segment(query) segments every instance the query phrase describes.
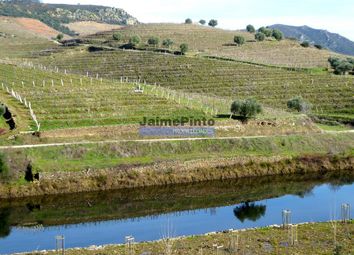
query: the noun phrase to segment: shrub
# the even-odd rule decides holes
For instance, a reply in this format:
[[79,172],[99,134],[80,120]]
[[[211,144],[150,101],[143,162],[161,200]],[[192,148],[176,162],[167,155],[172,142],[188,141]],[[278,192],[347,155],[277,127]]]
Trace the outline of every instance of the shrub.
[[170,39],[165,39],[164,41],[163,39],[162,45],[165,47],[169,48],[175,43]]
[[345,59],[345,60],[337,58],[338,57],[329,57],[328,60],[331,66],[335,71],[333,71],[337,74],[344,74],[353,70],[354,66],[354,59],[350,58]]
[[287,102],[287,107],[292,110],[295,110],[299,112],[305,112],[309,111],[311,107],[310,104],[305,101],[301,96],[298,96],[291,99]]
[[5,158],[4,154],[0,153],[0,174],[3,174],[7,172],[8,170],[8,169]]
[[246,30],[250,33],[255,33],[255,27],[252,25],[247,25]]
[[6,110],[5,111],[5,106],[0,103],[0,118],[1,118],[3,114],[4,114]]
[[255,35],[255,39],[258,41],[264,41],[265,39],[265,34],[261,32],[257,32]]
[[339,58],[335,57],[329,57],[328,60],[330,63],[331,67],[335,69],[341,62],[341,60]]
[[272,30],[264,27],[262,27],[258,29],[258,33],[259,32],[263,33],[266,37],[271,37],[272,35]]
[[64,38],[64,35],[60,33],[60,34],[57,35],[56,38],[59,42],[60,41]]
[[318,44],[315,44],[314,47],[320,50],[323,49],[323,46]]
[[354,65],[354,58],[347,58],[347,61],[352,64]]
[[352,63],[351,63],[346,60],[344,60],[340,62],[335,68],[335,73],[338,74],[345,74],[350,71],[353,70],[354,67]]
[[260,27],[258,30],[258,32],[264,33],[264,32],[266,28],[264,27]]
[[238,115],[242,117],[242,120],[246,120],[257,115],[258,114],[262,112],[262,106],[254,99],[247,99],[245,100],[237,100],[232,103],[231,108],[231,113],[235,115]]
[[244,44],[245,42],[245,38],[242,36],[236,36],[234,37],[234,41],[238,46],[239,44],[239,46]]
[[152,37],[148,39],[148,44],[151,45],[155,46],[159,45],[160,39],[157,37]]
[[341,255],[343,250],[343,246],[339,244],[336,244],[336,245],[333,251],[333,255]]
[[271,37],[272,35],[272,30],[270,29],[266,29],[264,32],[265,36],[267,37]]
[[25,180],[28,182],[33,182],[34,180],[34,175],[32,169],[32,165],[29,163],[27,166],[25,173]]
[[139,36],[135,35],[131,37],[129,41],[129,43],[130,45],[135,47],[136,46],[140,44],[141,40]]
[[202,25],[205,25],[206,23],[207,22],[203,19],[202,19],[198,22]]
[[118,33],[114,33],[112,37],[113,37],[113,39],[117,41],[121,41],[123,39],[123,35],[122,34],[117,32]]
[[276,38],[275,39],[279,41],[283,39],[283,37],[284,37],[282,32],[280,30],[274,29],[272,32],[272,37]]
[[186,54],[184,53],[188,52],[189,48],[188,44],[184,43],[180,45],[180,50],[182,54]]
[[208,24],[208,25],[212,27],[216,27],[218,25],[218,21],[214,19],[211,19]]
[[300,44],[301,46],[306,48],[310,47],[310,43],[307,41],[305,41]]
[[193,23],[192,19],[188,18],[185,20],[185,24],[192,24]]

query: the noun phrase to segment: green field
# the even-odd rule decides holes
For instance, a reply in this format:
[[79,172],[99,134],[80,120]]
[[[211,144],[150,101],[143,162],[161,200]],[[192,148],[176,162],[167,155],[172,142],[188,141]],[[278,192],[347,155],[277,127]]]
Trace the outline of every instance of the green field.
[[228,61],[189,57],[185,57],[137,51],[120,51],[90,53],[84,49],[75,49],[66,53],[57,54],[41,61],[52,68],[57,67],[63,71],[64,69],[83,74],[89,73],[94,76],[98,74],[107,78],[113,78],[118,80],[125,76],[131,79],[139,79],[152,84],[156,83],[169,89],[182,91],[186,93],[194,93],[214,96],[226,99],[233,99],[254,97],[266,106],[285,110],[287,101],[293,97],[300,95],[312,104],[312,114],[326,116],[332,116],[338,119],[353,119],[354,109],[354,101],[352,95],[354,87],[354,77],[336,76],[324,73],[312,74],[305,71],[291,71],[282,69]]

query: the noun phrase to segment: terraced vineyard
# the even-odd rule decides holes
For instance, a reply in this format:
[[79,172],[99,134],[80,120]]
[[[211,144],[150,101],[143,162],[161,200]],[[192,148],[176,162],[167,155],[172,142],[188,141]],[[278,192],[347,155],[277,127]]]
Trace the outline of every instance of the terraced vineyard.
[[206,94],[230,99],[254,97],[267,106],[284,109],[288,100],[295,96],[301,95],[313,105],[313,114],[349,120],[354,118],[354,101],[353,97],[354,81],[353,77],[337,76],[324,73],[318,74],[312,74],[302,71],[289,71],[285,69],[266,67],[229,61],[213,60],[202,58],[182,57],[148,52],[128,51],[98,52],[93,54],[81,49],[58,55],[54,55],[50,58],[41,60],[48,66],[57,67],[62,70],[66,69],[83,74],[98,74],[106,78],[120,79],[124,77],[145,80],[150,83],[156,83],[171,89],[192,93]]
[[23,101],[30,102],[33,110],[43,129],[65,128],[102,125],[112,125],[136,123],[141,122],[143,117],[151,118],[157,116],[162,117],[179,118],[185,116],[201,117],[205,115],[202,111],[194,110],[188,108],[180,105],[176,102],[146,94],[136,93],[132,84],[114,82],[106,80],[86,78],[76,75],[67,75],[41,71],[28,68],[21,68],[2,64],[0,67],[0,83],[4,83],[4,89],[0,91],[4,95],[6,94],[7,102],[16,103],[18,102],[5,91],[7,86],[9,91],[13,90],[21,96]]
[[[197,52],[202,55],[208,55],[231,58],[240,60],[272,65],[276,65],[294,67],[328,67],[327,59],[330,55],[339,55],[326,50],[320,50],[313,48],[303,48],[297,41],[285,40],[279,42],[274,40],[267,40],[263,42],[254,42],[254,35],[243,31],[235,31],[218,29],[197,25],[175,24],[141,24],[134,26],[130,26],[120,29],[119,32],[123,34],[124,38],[123,43],[127,43],[129,39],[133,35],[139,35],[144,43],[152,36],[157,36],[162,39],[170,38],[175,42],[172,48],[177,49],[181,43],[187,43],[193,52]],[[113,32],[105,32],[85,37],[95,44],[113,45],[118,43],[113,41],[112,36]],[[241,35],[245,37],[246,43],[240,47],[233,45],[233,39],[235,35]]]

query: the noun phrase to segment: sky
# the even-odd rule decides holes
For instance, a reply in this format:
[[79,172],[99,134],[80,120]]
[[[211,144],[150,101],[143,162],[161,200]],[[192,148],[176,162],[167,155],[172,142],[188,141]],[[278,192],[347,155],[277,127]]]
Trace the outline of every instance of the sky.
[[202,19],[209,20],[213,18],[218,20],[220,28],[236,30],[237,29],[244,29],[248,24],[252,24],[256,27],[278,24],[294,25],[298,26],[307,25],[314,28],[325,29],[331,32],[338,33],[354,41],[354,0],[217,0],[127,0],[123,1],[109,0],[44,0],[43,2],[49,3],[84,4],[107,5],[122,8],[135,17],[141,22],[147,23],[152,22],[168,22],[181,23],[187,18],[191,18],[194,22]]

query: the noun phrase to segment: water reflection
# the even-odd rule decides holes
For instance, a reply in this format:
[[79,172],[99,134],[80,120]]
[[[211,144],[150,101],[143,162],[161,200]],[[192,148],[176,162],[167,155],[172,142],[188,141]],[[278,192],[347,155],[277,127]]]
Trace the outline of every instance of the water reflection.
[[246,202],[236,207],[235,207],[233,211],[234,211],[234,215],[243,223],[246,219],[249,220],[254,221],[254,222],[261,218],[261,217],[265,215],[266,209],[266,205],[257,205],[254,203]]
[[[199,209],[213,208],[228,205],[234,205],[247,201],[251,202],[292,194],[303,198],[312,194],[313,187],[325,183],[330,183],[333,188],[354,181],[354,172],[337,172],[335,173],[298,175],[271,177],[249,178],[201,183],[190,185],[178,185],[162,187],[152,187],[104,192],[38,197],[22,199],[0,201],[0,208],[8,213],[5,208],[11,208],[10,226],[14,226],[43,224],[45,226],[70,224],[118,219],[129,219],[143,217],[152,217],[165,213],[191,211]],[[244,206],[244,210],[251,210],[251,207]]]
[[8,208],[0,208],[0,238],[2,238],[7,237],[10,233],[11,232],[10,225],[10,211],[12,211]]

